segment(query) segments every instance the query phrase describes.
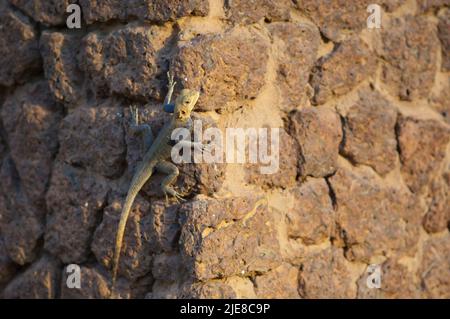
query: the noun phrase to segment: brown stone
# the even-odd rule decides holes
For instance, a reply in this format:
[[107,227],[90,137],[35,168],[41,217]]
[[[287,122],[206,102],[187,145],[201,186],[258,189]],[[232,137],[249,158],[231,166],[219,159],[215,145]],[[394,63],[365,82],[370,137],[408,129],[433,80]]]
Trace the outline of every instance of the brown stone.
[[38,40],[38,33],[27,17],[8,6],[5,0],[0,5],[0,85],[11,86],[18,82],[22,83],[26,77],[36,73],[40,68],[40,60]]
[[421,281],[422,293],[424,298],[441,298],[446,299],[450,298],[450,238],[448,233],[443,237],[439,237],[430,239],[424,243],[423,250],[423,256],[421,266],[418,271],[418,275]]
[[448,6],[450,5],[450,1],[448,0],[418,0],[417,3],[418,7],[421,12],[425,12],[431,10],[436,10],[440,8],[441,7]]
[[430,192],[431,201],[429,205],[428,210],[423,220],[423,225],[426,231],[430,233],[434,233],[439,232],[446,230],[450,221],[450,185],[442,178],[438,177],[431,183]]
[[52,177],[46,198],[48,211],[47,222],[47,227],[45,235],[45,248],[54,255],[66,264],[84,262],[88,257],[90,253],[90,245],[92,234],[102,218],[102,210],[106,203],[106,198],[109,187],[106,181],[98,176],[94,176],[90,173],[63,163],[57,162],[54,167]]
[[277,77],[276,81],[281,90],[282,102],[281,106],[283,110],[290,111],[306,104],[310,97],[309,76],[316,59],[320,36],[318,31],[314,26],[306,24],[278,22],[268,25],[269,30],[273,36],[280,52],[277,56]]
[[183,273],[184,267],[180,254],[171,252],[173,253],[163,253],[155,256],[153,262],[152,274],[155,279],[167,282],[172,282],[181,281]]
[[344,129],[345,135],[343,147],[340,152],[354,163],[368,165],[381,175],[385,175],[395,167],[397,156],[397,143],[395,133],[395,127],[397,115],[395,108],[383,97],[379,93],[366,90],[359,93],[359,99],[349,110],[344,122]]
[[297,291],[302,298],[354,298],[356,290],[349,270],[348,263],[344,258],[342,250],[332,247],[316,253],[311,253],[305,260],[301,266],[298,281],[299,286]]
[[57,135],[59,123],[62,117],[62,110],[60,106],[55,103],[51,96],[47,83],[44,81],[38,81],[19,88],[10,96],[6,100],[1,110],[1,114],[4,128],[6,132],[12,158],[13,159],[23,187],[32,203],[41,204],[48,182],[50,176],[52,161],[58,147],[58,140]]
[[81,288],[68,288],[67,283],[68,277],[71,273],[67,271],[67,267],[64,268],[61,283],[61,299],[105,299],[109,298],[110,292],[110,283],[106,277],[102,273],[98,268],[92,267],[80,266],[80,270]]
[[432,179],[436,175],[445,156],[446,147],[450,140],[450,129],[439,122],[435,120],[420,120],[409,117],[400,116],[398,121],[397,128],[402,175],[407,185],[413,192],[418,193],[422,192],[428,186]]
[[0,289],[14,276],[17,271],[18,266],[14,264],[14,263],[9,257],[3,242],[2,238],[0,236]]
[[447,77],[447,81],[438,92],[432,92],[432,93],[429,99],[430,106],[441,115],[446,122],[450,124],[450,103],[447,101],[450,101],[450,76]]
[[129,97],[144,100],[151,98],[161,99],[163,86],[165,88],[168,65],[169,43],[172,30],[169,26],[162,27],[156,26],[130,24],[125,27],[103,35],[97,32],[90,33],[83,38],[80,56],[80,66],[89,76],[91,85],[98,96],[109,96],[115,94],[123,95]]
[[17,264],[22,265],[32,262],[36,257],[39,246],[39,242],[44,230],[44,210],[39,208],[31,203],[20,181],[17,170],[10,156],[6,156],[3,160],[0,172],[0,178],[2,182],[0,185],[0,230],[3,237],[5,248],[10,258]]
[[[123,276],[132,281],[149,273],[152,265],[152,248],[155,244],[151,240],[151,219],[148,202],[137,196],[129,217],[126,226],[122,245],[121,254],[118,270],[118,277]],[[103,220],[94,233],[91,248],[98,261],[106,267],[111,268],[111,264],[114,251],[117,228],[122,208],[121,201],[115,199],[104,211]]]
[[152,244],[152,251],[159,252],[170,252],[175,250],[178,245],[177,241],[180,234],[179,213],[179,205],[167,204],[164,200],[151,201],[150,226],[151,226],[150,241]]
[[[263,174],[260,169],[270,164],[246,164],[246,178],[248,182],[254,184],[267,188],[272,188],[277,187],[286,188],[295,185],[298,172],[299,154],[299,148],[294,138],[293,138],[283,129],[281,128],[279,138],[279,166],[277,171],[271,174]],[[270,129],[268,129],[268,134],[270,137]],[[268,145],[270,148],[270,139]]]
[[109,102],[105,102],[104,104],[96,106],[88,106],[77,108],[63,119],[59,135],[60,145],[59,158],[65,162],[73,166],[85,169],[94,173],[98,173],[107,177],[116,177],[121,175],[125,167],[125,148],[124,131],[122,123],[122,108],[111,106]]
[[62,115],[59,107],[49,96],[50,92],[45,81],[38,81],[19,88],[6,99],[1,110],[3,125],[8,141],[10,153],[3,161],[1,172],[2,179],[0,195],[2,210],[0,224],[6,248],[11,258],[17,263],[22,265],[30,262],[34,259],[39,239],[43,233],[45,210],[45,194],[51,173],[52,161],[58,147],[57,130]]
[[5,288],[3,292],[3,297],[7,299],[54,299],[59,285],[60,275],[60,263],[52,257],[44,255],[44,256],[34,263],[27,269],[19,275],[14,278]]
[[36,22],[42,23],[47,26],[55,26],[64,25],[66,21],[66,9],[68,5],[73,2],[66,0],[9,0],[14,6],[18,8],[32,18]]
[[406,16],[403,18],[395,18],[383,29],[382,42],[382,56],[385,61],[383,65],[381,77],[387,88],[394,96],[398,96],[403,100],[411,101],[415,99],[427,97],[434,82],[436,67],[438,40],[436,35],[435,28],[425,17]]
[[[177,164],[180,170],[180,174],[176,182],[177,187],[184,196],[187,197],[193,194],[204,194],[210,196],[221,189],[225,176],[226,163],[187,163]],[[191,117],[194,122],[200,120],[203,132],[209,128],[216,128],[217,126],[213,119],[200,113],[194,113]],[[194,139],[194,132],[191,132],[192,141]],[[209,143],[205,139],[204,144]]]
[[418,240],[420,223],[423,210],[416,196],[400,188],[389,186],[384,186],[379,180],[375,173],[367,169],[354,172],[340,167],[335,175],[329,179],[336,198],[337,208],[336,214],[337,236],[344,241],[346,249],[346,258],[351,261],[360,261],[369,262],[371,257],[379,255],[385,255],[391,252],[400,255],[405,255],[415,251]]
[[230,1],[225,1],[225,12],[227,17],[232,23],[249,24],[255,23],[263,19],[267,22],[280,21],[286,21],[290,19],[290,11],[294,6],[291,0],[260,0],[256,1],[252,0],[251,1],[245,0],[234,0]]
[[283,264],[278,267],[260,276],[256,276],[255,281],[255,292],[258,298],[276,299],[281,298],[285,299],[300,298],[297,290],[298,280],[298,269],[288,264]]
[[326,240],[331,237],[332,230],[332,226],[334,222],[334,214],[328,186],[324,179],[308,179],[305,183],[300,186],[295,188],[291,191],[295,199],[295,203],[293,208],[287,212],[286,217],[287,233],[290,238],[300,239],[305,245],[318,244]]
[[171,63],[171,69],[178,78],[183,87],[197,90],[201,92],[196,109],[202,111],[218,110],[223,111],[234,111],[244,103],[256,97],[265,83],[265,74],[267,69],[268,53],[268,43],[260,34],[253,30],[241,29],[234,29],[223,34],[203,35],[197,37],[181,47]]
[[324,177],[331,174],[336,170],[339,147],[342,137],[342,132],[340,118],[333,110],[323,107],[308,107],[290,114],[290,122],[289,131],[291,136],[295,138],[300,147],[301,156],[300,169],[302,176]]
[[83,81],[83,76],[77,65],[77,56],[79,49],[80,40],[79,36],[57,32],[52,32],[44,31],[40,39],[40,48],[43,58],[44,70],[47,81],[48,80],[49,86],[56,99],[69,105],[74,105],[79,101],[81,92],[80,92]]
[[391,258],[381,264],[380,275],[380,288],[369,288],[367,282],[369,273],[367,268],[366,271],[357,282],[358,288],[358,298],[373,299],[398,299],[402,298],[404,299],[419,298],[418,291],[415,286],[415,281],[413,273],[404,265],[398,262],[399,261]]
[[[438,36],[441,43],[442,59],[442,71],[450,71],[450,10],[447,8],[439,18],[438,29]],[[450,1],[446,0],[449,5],[450,5]]]
[[[339,41],[347,36],[351,36],[366,28],[366,20],[369,14],[366,10],[368,5],[374,3],[372,0],[352,0],[351,2],[342,0],[294,0],[294,2],[299,9],[313,20],[319,27],[322,33],[329,39],[333,41]],[[392,11],[406,1],[404,0],[382,0],[375,3],[385,8],[384,9],[389,12]]]
[[233,287],[226,283],[222,280],[212,280],[214,281],[200,282],[184,286],[181,291],[179,297],[185,299],[185,298],[194,299],[233,299],[237,298],[237,294],[233,289]]
[[206,16],[209,11],[209,2],[206,0],[177,0],[173,1],[157,0],[134,0],[130,1],[112,0],[93,1],[83,0],[79,0],[81,7],[82,5],[84,19],[86,23],[91,24],[95,22],[104,22],[115,19],[128,20],[137,17],[140,19],[147,20],[152,22],[161,23],[168,21],[172,21],[187,16]]
[[365,79],[374,75],[376,68],[376,62],[374,53],[370,52],[368,46],[358,38],[352,38],[338,44],[336,48],[329,54],[321,58],[318,62],[312,73],[311,84],[315,92],[313,100],[314,104],[323,104],[331,98],[342,95],[350,91]]
[[254,197],[240,197],[238,198],[225,198],[219,201],[211,198],[201,198],[183,205],[180,212],[180,216],[185,216],[181,231],[180,246],[185,265],[194,278],[203,281],[209,279],[226,277],[234,275],[243,275],[256,272],[261,273],[276,267],[279,263],[279,248],[276,237],[274,220],[267,206]]

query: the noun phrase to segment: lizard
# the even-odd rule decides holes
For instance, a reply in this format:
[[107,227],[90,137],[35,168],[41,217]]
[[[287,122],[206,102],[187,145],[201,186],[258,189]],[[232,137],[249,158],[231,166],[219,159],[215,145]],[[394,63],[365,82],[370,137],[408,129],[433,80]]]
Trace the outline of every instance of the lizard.
[[[167,175],[161,183],[161,188],[166,197],[167,203],[168,194],[174,197],[176,201],[184,199],[171,185],[176,179],[179,174],[179,170],[173,163],[167,160],[171,157],[171,150],[174,142],[171,138],[172,131],[177,128],[184,127],[190,127],[192,121],[190,115],[200,95],[198,91],[186,89],[181,90],[174,103],[170,103],[176,82],[174,82],[173,74],[168,71],[168,91],[163,104],[163,110],[173,115],[160,131],[155,139],[150,125],[146,124],[139,124],[139,115],[137,108],[130,107],[132,121],[131,130],[133,135],[143,135],[143,146],[145,153],[141,162],[137,167],[133,177],[124,203],[122,209],[115,241],[115,248],[112,263],[112,282],[110,296],[114,295],[113,294],[116,282],[121,250],[126,223],[134,201],[138,193],[156,170]],[[200,142],[193,142],[185,140],[179,142],[189,147],[193,147],[201,151],[206,151],[205,145]]]

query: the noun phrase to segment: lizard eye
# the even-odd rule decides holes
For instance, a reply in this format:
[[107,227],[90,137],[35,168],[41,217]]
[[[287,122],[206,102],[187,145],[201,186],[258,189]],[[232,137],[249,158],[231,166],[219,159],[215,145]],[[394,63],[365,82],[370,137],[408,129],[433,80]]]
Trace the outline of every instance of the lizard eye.
[[183,103],[188,104],[190,103],[190,101],[186,101]]

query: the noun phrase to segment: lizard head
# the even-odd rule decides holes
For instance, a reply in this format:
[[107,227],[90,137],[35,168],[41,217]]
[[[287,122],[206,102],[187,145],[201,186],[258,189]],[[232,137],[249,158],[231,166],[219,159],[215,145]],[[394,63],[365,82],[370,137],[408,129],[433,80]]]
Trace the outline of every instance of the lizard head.
[[200,93],[197,91],[187,89],[183,89],[180,93],[175,101],[175,108],[174,112],[177,117],[181,120],[185,120],[189,119],[192,111],[199,97]]

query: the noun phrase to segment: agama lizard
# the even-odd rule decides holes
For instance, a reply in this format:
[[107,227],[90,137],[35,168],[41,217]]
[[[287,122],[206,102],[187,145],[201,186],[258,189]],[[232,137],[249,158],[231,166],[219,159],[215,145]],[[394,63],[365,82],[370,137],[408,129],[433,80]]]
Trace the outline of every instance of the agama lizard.
[[[167,201],[167,194],[171,195],[177,200],[183,200],[180,194],[174,190],[171,185],[176,179],[179,174],[178,168],[168,160],[171,156],[171,150],[174,142],[171,138],[172,131],[177,128],[186,127],[190,127],[191,120],[190,115],[199,97],[199,92],[186,89],[182,90],[176,99],[174,104],[170,104],[172,95],[176,82],[173,81],[173,75],[168,72],[168,92],[164,101],[164,111],[173,113],[173,117],[160,131],[155,140],[153,136],[151,128],[148,124],[139,124],[138,109],[130,107],[133,120],[131,127],[133,133],[143,135],[145,154],[142,161],[138,166],[130,185],[122,210],[115,242],[115,248],[112,265],[112,280],[111,295],[112,297],[115,286],[124,232],[128,217],[137,194],[147,181],[152,175],[155,169],[159,172],[167,174],[161,183],[161,188],[165,195]],[[181,141],[186,145],[202,151],[206,150],[205,146],[199,142]]]

